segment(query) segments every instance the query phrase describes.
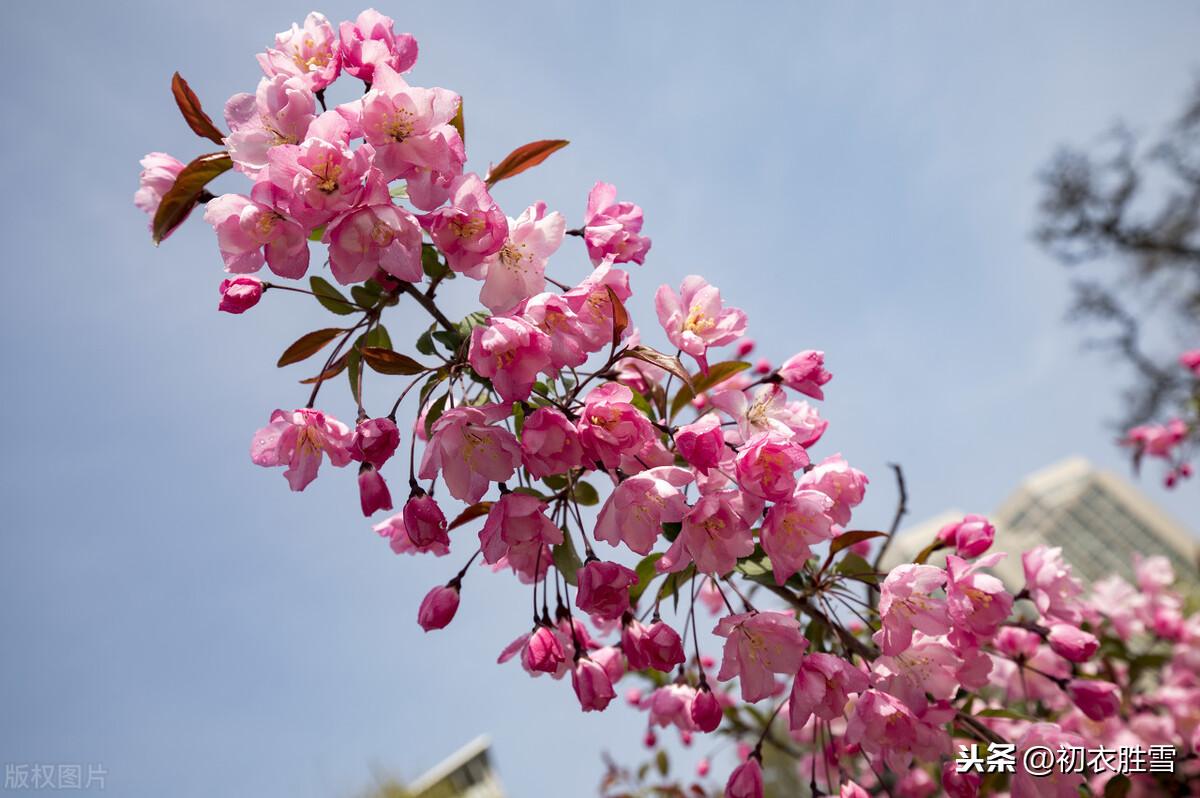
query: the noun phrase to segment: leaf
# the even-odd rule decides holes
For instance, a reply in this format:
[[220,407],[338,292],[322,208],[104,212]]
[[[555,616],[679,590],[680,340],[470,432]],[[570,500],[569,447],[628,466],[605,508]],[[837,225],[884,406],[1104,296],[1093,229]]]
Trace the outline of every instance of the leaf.
[[748,577],[758,577],[768,575],[772,573],[772,566],[769,559],[761,549],[761,546],[756,546],[755,553],[738,561],[736,567],[737,571]]
[[152,239],[156,245],[160,243],[184,221],[198,202],[205,187],[212,180],[232,167],[233,163],[227,152],[221,151],[198,156],[181,170],[172,186],[163,197],[153,219],[152,228]]
[[682,522],[663,522],[662,526],[664,537],[670,542],[674,542],[682,530]]
[[439,383],[448,378],[448,371],[443,367],[434,372],[422,386],[419,392],[419,405],[423,407],[429,396]]
[[541,163],[554,152],[566,146],[569,142],[565,140],[539,140],[516,148],[497,165],[489,170],[485,182],[489,188],[499,181],[513,177]]
[[658,575],[655,566],[658,560],[663,556],[663,552],[655,552],[644,557],[637,565],[635,569],[638,579],[637,583],[630,587],[630,595],[631,603],[636,605],[637,601],[647,589],[654,578]]
[[577,572],[582,563],[574,546],[571,535],[564,531],[564,543],[552,547],[552,561],[567,582],[572,585],[577,585]]
[[277,363],[277,367],[281,367],[304,360],[321,350],[326,345],[340,334],[347,332],[341,328],[325,328],[305,334],[288,347],[280,357]]
[[429,409],[426,414],[424,423],[426,436],[430,437],[433,425],[443,413],[447,402],[449,398],[449,392],[438,398]]
[[986,718],[999,718],[1036,722],[1036,718],[1009,709],[1001,708],[994,708],[990,709],[985,709],[975,713],[975,717]]
[[433,328],[432,327],[424,332],[417,340],[415,347],[419,353],[431,356],[435,354],[436,351],[432,337]]
[[483,501],[474,504],[466,508],[456,517],[451,521],[447,528],[447,532],[453,530],[477,518],[487,515],[494,503],[490,501]]
[[1132,783],[1128,776],[1121,774],[1117,774],[1110,779],[1105,785],[1103,794],[1103,798],[1125,798],[1131,790]]
[[750,367],[751,363],[740,361],[724,361],[710,366],[708,375],[698,373],[692,376],[692,386],[682,386],[677,392],[671,403],[669,418],[672,418],[699,394],[725,381],[736,374]]
[[319,225],[310,232],[308,236],[308,241],[320,242],[324,235],[326,229],[325,225]]
[[369,281],[363,285],[356,285],[351,288],[351,294],[354,301],[360,306],[366,308],[371,308],[377,303],[382,292],[380,286],[373,281]]
[[197,96],[179,73],[175,72],[172,79],[171,88],[177,104],[185,120],[191,129],[199,136],[210,139],[220,146],[225,144],[224,135],[215,125],[211,119],[203,109]]
[[379,347],[367,346],[361,350],[362,357],[371,368],[380,373],[391,375],[413,375],[422,373],[432,369],[403,354]]
[[688,388],[692,386],[691,376],[683,366],[678,357],[665,354],[646,346],[638,345],[625,349],[621,358],[631,357],[657,366],[682,379]]
[[947,547],[945,543],[938,539],[936,539],[920,552],[913,561],[916,564],[924,564],[933,553],[941,549]]
[[312,384],[325,381],[334,377],[346,368],[348,360],[349,353],[345,353],[332,363],[329,368],[322,373],[306,379],[300,380],[300,384]]
[[457,130],[464,145],[465,145],[465,125],[463,113],[463,102],[461,99],[455,115],[450,122],[451,126]]
[[657,753],[655,759],[656,767],[661,777],[666,777],[669,771],[669,761],[668,756],[665,750],[661,749]]
[[852,552],[847,552],[841,559],[836,567],[835,571],[871,584],[876,584],[878,580],[873,567],[863,558]]
[[523,402],[514,402],[512,406],[514,422],[514,428],[515,434],[519,439],[522,433],[525,417],[525,411]]
[[593,506],[599,503],[599,496],[596,488],[586,482],[580,481],[574,486],[573,496],[574,500],[581,506]]
[[310,287],[318,302],[327,309],[336,314],[341,315],[353,314],[357,308],[339,290],[323,278],[314,275],[310,279]]
[[361,361],[361,354],[358,348],[354,346],[348,354],[348,377],[352,396],[356,403],[361,403],[361,396],[359,391],[360,383]]
[[695,565],[691,564],[682,571],[673,573],[665,580],[658,593],[658,599],[661,603],[663,599],[676,596],[676,607],[678,602],[677,596],[679,588],[695,577],[696,573]]
[[624,332],[629,326],[629,319],[628,312],[619,298],[610,286],[606,286],[607,294],[611,305],[613,320],[613,325],[612,346],[614,350],[619,343]]
[[421,262],[424,273],[431,278],[436,278],[443,277],[450,271],[447,265],[441,259],[437,248],[431,244],[422,244]]
[[829,554],[831,556],[849,547],[866,540],[888,536],[885,532],[873,531],[855,530],[857,531],[847,531],[840,535],[831,542]]

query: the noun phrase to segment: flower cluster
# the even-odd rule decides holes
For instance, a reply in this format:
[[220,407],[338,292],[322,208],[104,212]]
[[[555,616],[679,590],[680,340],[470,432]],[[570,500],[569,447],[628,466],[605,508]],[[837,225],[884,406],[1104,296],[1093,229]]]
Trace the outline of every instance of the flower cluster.
[[[832,379],[820,350],[803,350],[777,366],[749,362],[748,318],[700,275],[656,289],[657,326],[639,331],[625,307],[633,293],[629,264],[643,265],[651,248],[640,209],[603,181],[591,188],[579,228],[540,200],[508,217],[489,188],[539,163],[567,142],[542,140],[519,148],[484,175],[467,170],[461,97],[448,89],[415,87],[403,76],[416,65],[417,42],[372,9],[336,27],[317,12],[282,34],[257,58],[264,74],[254,92],[234,95],[225,105],[226,134],[217,129],[178,75],[174,93],[192,129],[226,146],[187,165],[160,152],[147,155],[136,201],[160,241],[202,203],[228,276],[220,283],[220,310],[240,315],[270,293],[306,293],[346,323],[309,332],[286,349],[278,365],[302,362],[333,344],[303,408],[275,411],[251,441],[253,463],[281,468],[291,490],[304,491],[327,461],[336,469],[356,462],[362,513],[401,509],[373,527],[396,554],[458,556],[463,566],[421,602],[416,619],[427,632],[452,624],[473,565],[511,573],[533,593],[531,623],[500,655],[534,676],[569,682],[584,712],[606,710],[628,678],[649,682],[628,695],[653,729],[674,727],[684,744],[719,730],[744,741],[743,762],[728,776],[726,796],[762,796],[764,743],[797,756],[801,772],[844,796],[895,789],[902,795],[978,795],[981,780],[945,767],[959,742],[1137,738],[1195,748],[1200,730],[1200,617],[1186,615],[1167,563],[1150,559],[1139,566],[1140,591],[1110,579],[1088,597],[1055,548],[1024,552],[1025,587],[1014,595],[989,570],[1004,554],[990,552],[996,530],[974,514],[941,530],[919,561],[879,572],[884,533],[851,528],[869,479],[839,454],[816,454],[828,425],[814,405]],[[410,299],[432,320],[409,355],[397,350],[383,322],[387,310]],[[436,291],[457,279],[475,281],[482,310],[454,322],[439,308]],[[322,387],[344,372],[358,415],[352,426],[315,407]],[[319,242],[333,283],[313,274],[306,287],[257,279],[264,264],[282,282],[305,277]],[[244,193],[210,194],[207,181],[232,169],[251,182]],[[701,611],[714,615],[720,658],[699,631]],[[365,373],[408,378],[379,398]],[[349,78],[362,82],[343,103],[328,108],[326,97]],[[395,501],[384,472],[408,479],[407,499]],[[1148,679],[1143,660],[1165,649],[1161,678]],[[1050,794],[1016,777],[1008,788],[1017,797]],[[581,258],[558,254],[568,236],[582,239]],[[1171,451],[1145,433],[1147,454]],[[946,550],[944,566],[925,561],[936,550]],[[1189,763],[1176,783],[1196,775]]]
[[1136,468],[1145,456],[1162,460],[1168,465],[1164,480],[1166,487],[1173,487],[1181,480],[1189,478],[1193,472],[1188,452],[1200,426],[1200,349],[1185,351],[1179,358],[1179,365],[1186,370],[1193,384],[1192,394],[1193,398],[1187,410],[1191,420],[1175,417],[1162,424],[1144,424],[1133,427],[1126,432],[1120,443],[1132,449]]

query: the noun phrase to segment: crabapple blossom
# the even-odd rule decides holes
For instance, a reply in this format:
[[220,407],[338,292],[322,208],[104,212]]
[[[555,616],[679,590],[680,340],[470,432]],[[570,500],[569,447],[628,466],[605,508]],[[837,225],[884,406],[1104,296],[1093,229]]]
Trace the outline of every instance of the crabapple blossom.
[[622,541],[633,551],[644,555],[650,552],[662,531],[662,523],[680,522],[689,509],[681,489],[693,480],[693,475],[688,470],[672,466],[663,466],[649,469],[624,480],[617,485],[601,510],[595,528],[595,537],[616,546]]
[[[186,165],[165,152],[151,152],[144,156],[140,162],[143,169],[139,177],[139,188],[134,197],[135,206],[149,215],[152,221],[163,197],[174,185],[177,177]],[[151,220],[151,230],[153,225]]]
[[383,477],[371,463],[365,461],[360,468],[358,478],[361,508],[364,516],[369,517],[379,510],[391,510],[393,506],[390,492]]
[[608,469],[619,467],[622,454],[639,452],[654,439],[654,430],[649,421],[632,403],[633,393],[628,387],[617,383],[607,383],[586,395],[577,427],[586,458],[599,461]]
[[763,798],[763,779],[760,762],[756,753],[748,758],[732,772],[724,790],[726,798]]
[[[1017,756],[1016,761],[1016,771],[1011,780],[1011,798],[1076,798],[1084,779],[1082,775],[1065,768],[1053,767],[1047,772],[1032,774],[1027,770],[1023,757]],[[1079,735],[1065,731],[1055,723],[1035,723],[1030,725],[1016,743],[1016,751],[1026,751],[1039,745],[1056,753],[1062,746],[1083,748],[1087,743]]]
[[540,479],[550,475],[563,474],[582,465],[583,451],[576,428],[560,411],[552,407],[541,407],[526,417],[522,429],[520,441],[523,465],[531,476]]
[[741,694],[744,701],[756,701],[773,693],[776,688],[774,674],[789,676],[796,673],[802,661],[802,653],[808,642],[801,633],[800,626],[794,614],[789,612],[764,611],[730,615],[721,619],[713,633],[725,638],[723,662],[718,677],[722,682],[738,676],[740,682]]
[[946,565],[946,608],[950,619],[959,628],[984,637],[991,637],[1011,613],[1013,598],[1005,589],[1002,582],[989,574],[979,573],[979,569],[992,567],[1006,555],[999,551],[970,564],[958,556],[948,555]]
[[618,618],[629,609],[629,587],[637,583],[638,579],[636,572],[617,563],[593,560],[584,564],[577,573],[578,587],[576,595],[576,604],[580,610],[602,619],[611,620]]
[[614,318],[611,296],[615,295],[617,300],[623,303],[632,296],[628,272],[612,268],[612,258],[606,258],[577,286],[562,295],[578,320],[587,352],[597,351],[609,345],[613,338]]
[[863,501],[868,480],[864,473],[850,466],[840,454],[835,454],[824,459],[800,476],[798,483],[800,489],[812,488],[825,494],[833,501],[828,513],[834,523],[844,526],[850,522],[852,509]]
[[991,547],[995,534],[995,528],[981,515],[967,515],[961,521],[949,523],[941,528],[937,534],[937,539],[948,545],[954,547],[960,558],[971,559],[980,555]]
[[1094,721],[1101,721],[1116,714],[1120,706],[1119,687],[1112,682],[1089,679],[1072,679],[1067,685],[1067,693],[1078,708],[1089,718]]
[[572,685],[584,712],[603,711],[615,696],[610,677],[603,667],[585,654],[577,659],[571,672]]
[[639,640],[638,644],[650,667],[668,674],[672,669],[685,661],[682,639],[674,629],[661,620],[656,620],[647,628],[644,636]]
[[343,215],[330,225],[324,240],[329,244],[330,266],[335,279],[343,285],[360,282],[370,278],[380,269],[396,278],[409,282],[419,281],[422,275],[421,254],[421,231],[416,219],[406,211],[388,202],[385,195],[376,200],[377,204],[364,205]]
[[883,627],[876,634],[876,640],[885,655],[897,655],[910,645],[914,629],[933,635],[945,634],[950,628],[946,600],[933,597],[929,594],[946,584],[947,573],[941,569],[927,565],[904,564],[894,568],[882,584],[879,607]]
[[458,94],[441,88],[423,88],[410,86],[389,66],[384,64],[375,69],[375,83],[358,105],[342,106],[338,110],[349,122],[352,128],[361,129],[364,140],[374,148],[374,163],[386,181],[424,173],[455,176],[461,175],[466,155],[459,132],[451,123],[462,102]]
[[325,224],[339,215],[355,208],[366,192],[367,179],[374,168],[372,164],[374,150],[368,143],[351,150],[349,146],[350,130],[348,123],[334,110],[320,115],[310,126],[305,140],[297,145],[284,144],[270,148],[268,155],[267,177],[279,196],[278,205],[284,213],[309,229]]
[[317,100],[303,78],[281,73],[261,79],[255,94],[244,93],[234,94],[224,106],[224,115],[231,132],[225,140],[227,148],[236,168],[253,179],[268,167],[268,153],[272,148],[282,144],[298,145],[306,138],[308,129],[317,116]]
[[682,731],[690,731],[693,727],[691,712],[696,690],[689,685],[671,684],[656,689],[645,702],[649,711],[649,721],[651,725],[665,727],[674,726]]
[[498,252],[490,256],[486,262],[486,274],[479,301],[495,313],[509,312],[527,299],[542,292],[546,284],[544,274],[548,258],[561,246],[565,230],[565,220],[559,212],[546,213],[546,203],[538,202],[528,208],[516,219],[508,219],[508,238]]
[[204,220],[213,226],[227,271],[238,274],[256,271],[265,263],[280,277],[299,278],[306,272],[309,262],[308,240],[303,228],[268,206],[241,195],[226,194],[210,200],[205,209]]
[[761,532],[761,543],[771,562],[776,582],[782,586],[794,574],[800,571],[812,554],[810,546],[833,537],[832,520],[829,515],[834,503],[826,494],[815,490],[801,489],[770,507],[763,521]]
[[223,280],[219,286],[221,297],[217,310],[233,314],[240,314],[253,307],[260,301],[263,291],[263,285],[261,281],[251,276],[238,276],[231,279]]
[[477,279],[482,277],[481,268],[489,256],[500,251],[508,237],[508,222],[503,212],[491,197],[483,181],[473,173],[456,178],[451,185],[451,202],[449,206],[438,209],[419,217],[422,226],[445,257],[448,266],[453,270]]
[[868,676],[843,658],[834,655],[817,652],[803,657],[795,677],[789,700],[789,726],[794,731],[798,731],[804,727],[812,716],[828,721],[832,721],[842,717],[851,694],[861,693],[869,687]]
[[747,556],[754,551],[754,543],[749,526],[735,506],[729,491],[704,494],[683,518],[681,531],[668,550],[655,566],[659,572],[681,571],[690,564],[694,564],[698,572],[715,575],[724,575],[736,566],[738,558]]
[[494,423],[508,416],[509,408],[498,404],[482,407],[459,407],[448,410],[433,424],[430,440],[424,451],[419,474],[422,479],[434,479],[440,472],[452,496],[462,501],[473,503],[480,500],[492,482],[500,482],[511,478],[520,463],[520,447],[512,433]]
[[[479,534],[484,561],[494,564],[500,562],[502,558],[507,558],[514,569],[524,570],[524,561],[531,550],[536,553],[539,547],[563,543],[562,531],[545,516],[547,505],[537,497],[515,492],[503,494],[490,508],[484,525]],[[514,554],[527,556],[514,562]],[[536,564],[530,562],[528,571],[532,573]]]
[[1082,585],[1072,574],[1071,566],[1063,561],[1061,547],[1038,546],[1022,555],[1022,561],[1026,582],[1026,590],[1042,615],[1071,623],[1079,623],[1080,613],[1077,597],[1082,591]]
[[422,629],[427,632],[444,628],[453,620],[459,606],[460,592],[457,584],[451,583],[450,585],[434,587],[426,596],[420,606],[418,614],[418,622]]
[[731,343],[744,334],[747,322],[745,314],[740,309],[724,307],[718,289],[699,276],[691,275],[685,278],[677,295],[669,286],[661,285],[655,295],[655,306],[659,320],[671,343],[694,358],[706,373],[708,367],[706,354],[709,348]]
[[435,498],[420,490],[408,499],[403,509],[403,522],[409,538],[417,548],[426,548],[435,545],[449,547],[448,527],[446,518]]
[[427,545],[419,546],[412,541],[402,513],[399,513],[374,526],[373,529],[382,537],[387,538],[394,553],[399,554],[406,554],[431,553],[439,557],[449,554],[448,539],[444,543],[437,540]]
[[377,68],[384,66],[398,73],[405,73],[412,69],[418,57],[418,43],[410,33],[395,33],[393,20],[373,9],[367,9],[360,13],[354,23],[344,21],[339,25],[341,65],[346,73],[369,84],[377,79]]
[[617,263],[632,261],[642,265],[651,245],[650,239],[640,234],[643,224],[643,211],[639,206],[628,202],[616,202],[616,187],[610,184],[597,182],[589,194],[584,222],[583,234],[589,256],[595,265],[608,258]]
[[674,440],[679,455],[700,472],[706,474],[711,469],[718,467],[727,453],[724,437],[718,416],[714,414],[707,414],[690,424],[679,427],[674,434]]
[[1072,662],[1084,662],[1090,659],[1095,654],[1099,647],[1099,641],[1094,635],[1068,623],[1055,623],[1050,626],[1047,637],[1047,641],[1055,653]]
[[742,489],[758,497],[776,502],[786,500],[796,489],[795,472],[809,464],[809,457],[803,448],[789,439],[780,437],[770,432],[762,432],[746,441],[735,459],[735,470],[738,483]]
[[1180,364],[1192,372],[1194,376],[1200,377],[1200,348],[1186,351],[1180,355],[1179,360]]
[[380,469],[393,455],[400,442],[399,430],[392,419],[385,417],[365,419],[356,425],[351,442],[351,454],[354,459],[361,462],[368,462]]
[[506,402],[523,401],[529,397],[538,373],[549,368],[551,343],[548,336],[528,321],[518,316],[492,316],[487,323],[472,330],[468,359],[471,365],[480,376],[491,379],[494,387],[501,399]]
[[270,423],[255,434],[251,447],[251,459],[257,465],[268,467],[287,465],[284,475],[293,491],[301,491],[316,478],[323,457],[327,456],[334,467],[343,467],[351,461],[350,444],[350,431],[346,425],[321,411],[306,408],[288,412],[275,409],[270,418]]
[[333,29],[324,15],[313,11],[306,17],[303,27],[293,23],[290,30],[284,31],[275,36],[275,48],[270,48],[257,56],[260,67],[269,78],[278,75],[297,76],[312,92],[321,91],[337,78],[341,65],[339,44]]
[[577,367],[586,362],[589,352],[586,333],[574,311],[562,295],[548,293],[541,293],[529,298],[518,310],[520,315],[547,335],[551,343],[550,354],[550,367],[556,372],[565,367]]
[[824,369],[824,351],[806,350],[789,358],[778,370],[778,375],[786,386],[798,392],[816,399],[824,399],[822,387],[832,379],[832,375]]
[[567,659],[562,645],[555,631],[550,626],[539,625],[529,638],[522,656],[522,661],[527,670],[554,674]]
[[736,423],[736,435],[731,435],[731,442],[739,444],[762,432],[773,432],[782,437],[790,439],[804,447],[809,447],[822,437],[828,423],[819,418],[814,408],[803,402],[789,402],[784,391],[776,385],[764,385],[756,391],[753,401],[741,389],[725,389],[714,392],[710,398],[713,405],[730,416]]
[[723,715],[721,704],[705,683],[702,683],[693,700],[690,712],[693,723],[696,728],[706,733],[712,732],[720,725]]

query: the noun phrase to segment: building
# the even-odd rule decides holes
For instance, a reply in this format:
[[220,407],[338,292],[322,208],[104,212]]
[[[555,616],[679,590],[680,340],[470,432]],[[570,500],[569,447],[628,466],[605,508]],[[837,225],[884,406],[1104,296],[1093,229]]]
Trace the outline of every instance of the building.
[[505,794],[492,767],[490,757],[490,739],[486,736],[480,736],[463,747],[406,787],[408,792],[414,798],[505,798]]
[[[1042,544],[1059,547],[1077,575],[1090,582],[1115,573],[1132,582],[1135,555],[1168,557],[1180,578],[1196,578],[1200,548],[1192,535],[1125,480],[1092,466],[1087,460],[1076,456],[1030,475],[989,518],[998,530],[993,550],[1010,553],[994,570],[1010,587],[1019,587],[1024,581],[1020,553]],[[885,569],[911,560],[932,541],[942,525],[962,519],[963,511],[949,511],[903,530],[892,543],[884,562]],[[944,563],[945,551],[930,557],[930,563]]]

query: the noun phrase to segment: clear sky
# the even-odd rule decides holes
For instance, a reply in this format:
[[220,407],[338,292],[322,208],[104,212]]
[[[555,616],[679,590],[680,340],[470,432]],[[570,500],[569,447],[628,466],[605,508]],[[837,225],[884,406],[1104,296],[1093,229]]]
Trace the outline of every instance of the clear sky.
[[[414,776],[481,731],[493,734],[502,777],[514,796],[589,795],[599,778],[601,745],[628,760],[638,752],[643,719],[621,705],[583,718],[568,687],[494,665],[496,653],[527,625],[526,593],[504,577],[473,573],[458,618],[446,632],[424,636],[413,620],[420,597],[460,561],[396,558],[360,518],[352,473],[327,473],[303,494],[291,495],[278,471],[253,467],[246,447],[273,408],[303,405],[302,374],[272,367],[286,343],[325,320],[304,298],[275,295],[241,318],[215,312],[221,264],[210,229],[196,217],[156,251],[132,202],[141,154],[162,148],[185,160],[213,147],[192,135],[174,109],[167,84],[178,68],[215,115],[229,95],[257,85],[256,51],[311,8],[290,2],[207,3],[24,4],[7,8],[11,35],[2,51],[6,190],[1,196],[9,279],[1,295],[6,421],[0,492],[5,513],[0,540],[0,762],[104,764],[109,794],[343,796],[368,783],[374,769]],[[801,348],[824,348],[834,375],[824,412],[833,425],[817,453],[840,451],[875,478],[857,524],[886,526],[896,499],[884,462],[904,463],[915,519],[952,507],[989,512],[1028,472],[1076,452],[1124,473],[1108,429],[1124,374],[1099,356],[1080,352],[1078,332],[1062,324],[1067,274],[1031,242],[1039,169],[1060,142],[1089,142],[1121,113],[1151,132],[1176,110],[1199,63],[1200,9],[1186,2],[688,4],[407,3],[379,6],[421,41],[414,83],[450,87],[464,94],[470,164],[479,171],[525,140],[563,136],[572,146],[495,192],[511,216],[540,197],[578,223],[592,182],[604,178],[643,206],[654,247],[645,268],[635,269],[635,314],[646,316],[655,286],[701,272],[747,313],[764,354],[777,361]],[[1142,487],[1196,531],[1197,483],[1169,496],[1149,477]],[[426,322],[415,311],[388,323],[395,341],[412,340]],[[550,273],[577,281],[586,261],[569,245]],[[320,9],[335,20],[354,17],[360,7],[340,1]],[[328,409],[350,418],[344,396]]]

